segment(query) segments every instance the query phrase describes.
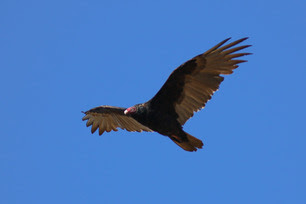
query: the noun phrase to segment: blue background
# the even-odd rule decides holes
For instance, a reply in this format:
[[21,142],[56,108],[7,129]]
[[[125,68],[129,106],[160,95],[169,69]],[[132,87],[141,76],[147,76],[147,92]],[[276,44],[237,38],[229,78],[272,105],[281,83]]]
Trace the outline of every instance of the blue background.
[[[306,4],[305,0],[279,1],[223,1],[87,1],[83,0],[67,1],[30,1],[2,0],[0,4],[0,66],[1,70],[0,81],[0,126],[0,157],[1,161],[0,176],[0,204],[27,203],[229,203],[306,203],[305,126],[305,110]],[[97,133],[92,135],[81,119],[84,115],[80,112],[101,105],[110,105],[127,107],[150,99],[160,88],[173,70],[182,63],[228,37],[234,40],[247,36],[251,38],[244,43],[254,45],[246,50],[255,54],[245,57],[249,62],[242,64],[233,74],[227,77],[204,110],[196,114],[184,127],[187,132],[203,140],[205,147],[195,153],[184,152],[170,140],[156,133],[132,133],[125,131],[112,132],[99,137]]]

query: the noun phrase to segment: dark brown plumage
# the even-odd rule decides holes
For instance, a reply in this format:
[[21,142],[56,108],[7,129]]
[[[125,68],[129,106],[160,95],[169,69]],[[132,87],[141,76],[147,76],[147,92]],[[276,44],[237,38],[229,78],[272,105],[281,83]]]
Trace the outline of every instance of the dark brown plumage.
[[197,56],[186,62],[173,71],[163,86],[152,99],[145,103],[133,106],[127,109],[123,108],[108,106],[100,106],[85,112],[83,120],[87,120],[87,126],[92,125],[91,132],[94,133],[99,127],[99,135],[102,135],[104,131],[110,132],[112,130],[117,131],[117,127],[131,131],[135,131],[139,132],[144,131],[154,131],[167,136],[183,149],[187,151],[195,151],[203,146],[202,141],[183,131],[182,127],[188,119],[192,117],[194,113],[205,107],[207,102],[218,88],[224,78],[219,75],[227,75],[233,73],[233,70],[237,68],[239,63],[246,62],[245,60],[238,60],[236,58],[251,54],[249,53],[235,53],[250,46],[248,45],[233,47],[248,38],[243,38],[228,44],[224,45],[230,38],[228,38],[210,49],[204,53]]

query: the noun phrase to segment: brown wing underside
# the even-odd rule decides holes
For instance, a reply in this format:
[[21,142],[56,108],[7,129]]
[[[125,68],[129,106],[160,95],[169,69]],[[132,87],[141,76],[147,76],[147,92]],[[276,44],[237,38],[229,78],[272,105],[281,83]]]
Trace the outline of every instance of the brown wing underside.
[[85,112],[86,115],[82,118],[83,121],[88,119],[87,124],[86,122],[87,127],[92,125],[91,132],[94,133],[99,127],[99,135],[101,135],[105,132],[115,131],[119,130],[116,128],[126,129],[127,131],[138,132],[146,131],[151,132],[152,130],[145,126],[144,126],[132,118],[128,116],[127,117],[124,113],[125,108],[122,108],[110,106],[100,106]]
[[204,53],[195,57],[183,64],[173,71],[163,86],[159,91],[151,100],[152,107],[157,107],[161,110],[175,115],[179,123],[182,125],[197,111],[205,107],[205,105],[211,98],[214,92],[218,90],[220,84],[224,79],[221,75],[227,75],[233,73],[233,70],[237,68],[239,63],[246,62],[245,60],[237,60],[236,58],[251,54],[249,53],[235,53],[250,46],[251,45],[246,45],[232,48],[236,45],[247,39],[246,37],[228,44],[224,45],[230,38],[228,38],[210,49]]

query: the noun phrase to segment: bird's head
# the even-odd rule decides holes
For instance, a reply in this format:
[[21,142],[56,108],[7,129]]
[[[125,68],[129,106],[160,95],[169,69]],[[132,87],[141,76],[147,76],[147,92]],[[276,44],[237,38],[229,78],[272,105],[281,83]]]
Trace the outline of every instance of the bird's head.
[[130,115],[137,112],[137,107],[133,106],[128,108],[124,111],[125,116],[126,115]]

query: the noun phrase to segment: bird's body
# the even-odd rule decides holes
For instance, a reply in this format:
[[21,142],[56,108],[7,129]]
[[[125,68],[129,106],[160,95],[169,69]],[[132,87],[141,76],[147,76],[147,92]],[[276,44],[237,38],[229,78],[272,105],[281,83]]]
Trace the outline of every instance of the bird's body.
[[117,130],[117,127],[131,131],[154,131],[168,137],[186,151],[195,151],[203,146],[202,141],[185,132],[182,127],[189,118],[193,116],[194,112],[198,111],[203,108],[207,102],[218,88],[223,79],[220,74],[226,75],[232,73],[234,69],[238,67],[238,63],[246,62],[243,60],[238,60],[234,59],[251,53],[242,53],[232,54],[249,46],[248,45],[232,48],[234,46],[248,38],[243,38],[222,47],[229,39],[223,41],[204,53],[193,58],[183,64],[173,71],[166,82],[154,97],[150,100],[142,104],[138,104],[129,108],[123,108],[108,106],[100,106],[92,109],[86,112],[83,120],[87,120],[87,126],[92,125],[92,133],[99,129],[100,136],[105,131]]
[[148,127],[152,130],[164,135],[168,136],[169,134],[174,133],[176,129],[181,128],[181,126],[173,116],[169,114],[160,112],[160,110],[156,110],[151,108],[150,105],[150,101],[139,105],[136,105],[137,109],[138,110],[134,113],[130,114],[132,118],[133,118],[143,125]]

